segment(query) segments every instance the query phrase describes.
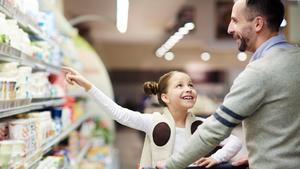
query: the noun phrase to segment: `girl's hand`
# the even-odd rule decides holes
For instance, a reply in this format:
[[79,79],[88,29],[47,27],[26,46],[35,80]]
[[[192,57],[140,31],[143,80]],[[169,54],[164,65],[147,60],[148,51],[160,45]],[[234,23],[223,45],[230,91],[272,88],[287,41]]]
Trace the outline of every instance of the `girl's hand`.
[[240,159],[233,162],[232,163],[233,166],[239,166],[244,165],[248,165],[248,157],[246,156],[241,158]]
[[214,159],[210,157],[206,158],[201,158],[193,164],[207,168],[209,168],[219,163]]
[[62,70],[65,74],[65,77],[67,82],[72,85],[74,85],[74,83],[75,83],[80,86],[84,88],[87,91],[91,89],[92,88],[92,84],[80,74],[80,73],[73,69],[69,67],[62,67],[61,71]]

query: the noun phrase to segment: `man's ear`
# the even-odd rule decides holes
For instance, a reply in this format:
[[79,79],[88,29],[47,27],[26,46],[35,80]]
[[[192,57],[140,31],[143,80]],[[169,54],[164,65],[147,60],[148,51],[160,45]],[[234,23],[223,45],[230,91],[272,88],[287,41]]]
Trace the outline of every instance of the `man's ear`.
[[166,104],[170,102],[169,101],[168,96],[164,93],[162,93],[161,96],[162,102],[163,100]]
[[255,17],[255,21],[254,19],[255,25],[255,30],[256,32],[260,32],[263,28],[263,27],[267,26],[266,23],[265,18],[261,17],[262,16],[259,16]]

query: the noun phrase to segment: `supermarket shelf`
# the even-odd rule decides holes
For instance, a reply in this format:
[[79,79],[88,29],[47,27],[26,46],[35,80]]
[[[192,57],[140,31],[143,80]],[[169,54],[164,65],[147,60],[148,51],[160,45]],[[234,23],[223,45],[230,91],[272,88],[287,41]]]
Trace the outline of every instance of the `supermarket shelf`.
[[78,155],[75,159],[74,161],[74,165],[75,167],[79,165],[79,164],[84,158],[88,151],[91,147],[92,146],[92,142],[90,141],[88,142],[87,142],[83,148],[81,150]]
[[20,62],[21,60],[21,52],[13,48],[8,45],[4,44],[0,44],[0,60],[10,62]]
[[[18,9],[11,6],[11,4],[9,4],[8,0],[0,0],[0,12],[4,13],[8,18],[15,19],[20,27],[27,32],[35,36],[35,38],[46,41],[49,45],[50,46],[57,46],[57,43],[48,36],[46,32],[41,30],[38,25],[38,24],[33,21],[30,17],[24,14]],[[60,52],[64,53],[63,50],[63,49],[61,49],[62,51]]]
[[22,54],[21,60],[22,62],[20,63],[27,65],[28,65],[34,68],[39,69],[45,70],[52,73],[57,74],[58,74],[62,71],[60,71],[60,67],[56,66],[53,65],[36,59],[29,56],[23,53]]
[[8,117],[11,116],[27,112],[31,111],[45,108],[50,107],[55,107],[63,104],[64,103],[64,99],[56,99],[54,100],[50,100],[41,102],[31,103],[27,105],[17,107],[13,108],[6,109],[0,110],[0,118]]
[[21,64],[30,66],[34,68],[39,69],[45,70],[49,72],[57,74],[60,73],[60,67],[52,65],[48,63],[41,61],[29,56],[14,48],[6,44],[0,44],[0,61],[13,62],[17,62]]
[[[86,114],[65,130],[60,134],[56,136],[56,137],[52,139],[46,144],[32,155],[27,158],[24,164],[24,167],[27,169],[35,168],[35,166],[37,166],[39,161],[41,160],[42,156],[46,154],[51,150],[52,146],[56,145],[57,144],[69,135],[72,131],[76,129],[85,121],[89,118],[90,118],[90,115]],[[88,146],[87,149],[89,148]]]
[[7,0],[0,0],[0,11],[5,14],[8,18],[12,18],[16,20],[17,20],[18,23],[20,27],[21,27],[28,32],[32,33],[32,34],[36,35],[40,38],[45,40],[48,39],[45,35],[46,34],[42,32],[38,26],[36,22],[35,24],[34,21],[24,14],[19,10],[18,9],[11,6]]
[[46,153],[50,151],[52,146],[58,143],[69,135],[69,133],[79,127],[83,122],[89,118],[90,118],[90,115],[87,114],[85,115],[78,120],[67,129],[64,131],[62,133],[52,140],[51,140],[49,144],[45,145],[42,149],[43,152]]

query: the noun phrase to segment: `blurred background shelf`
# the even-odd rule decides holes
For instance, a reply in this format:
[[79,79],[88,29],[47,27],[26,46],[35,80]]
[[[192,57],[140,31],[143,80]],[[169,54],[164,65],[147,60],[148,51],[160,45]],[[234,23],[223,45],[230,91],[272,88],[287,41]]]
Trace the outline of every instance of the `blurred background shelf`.
[[34,58],[25,54],[18,50],[13,48],[6,44],[0,44],[0,61],[11,62],[16,62],[21,64],[33,67],[35,69],[39,69],[47,71],[51,73],[57,74],[60,73],[60,67],[50,64],[40,60]]
[[[10,108],[2,109],[0,111],[0,118],[8,117],[11,116],[28,112],[35,110],[43,109],[49,107],[54,107],[62,105],[64,103],[64,99],[55,99],[53,100],[49,100],[38,102],[31,103],[24,105]],[[1,101],[0,103],[3,104],[6,102],[15,102],[13,101]]]
[[[86,114],[84,116],[79,119],[65,130],[61,133],[53,138],[50,139],[48,143],[47,143],[39,149],[34,153],[28,157],[25,161],[24,166],[26,169],[30,169],[33,168],[38,165],[37,163],[42,159],[43,155],[47,154],[52,148],[53,146],[57,144],[64,139],[73,131],[76,129],[84,122],[89,118],[90,118],[90,115]],[[90,145],[90,144],[85,145],[88,146],[85,148],[88,149]],[[85,153],[87,152],[82,152]],[[84,150],[86,151],[88,150]]]

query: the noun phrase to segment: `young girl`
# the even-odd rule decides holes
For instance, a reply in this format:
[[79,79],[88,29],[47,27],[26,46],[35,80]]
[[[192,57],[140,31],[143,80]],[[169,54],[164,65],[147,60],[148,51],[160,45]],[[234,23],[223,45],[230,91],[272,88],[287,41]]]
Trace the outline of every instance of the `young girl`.
[[[113,119],[126,126],[145,132],[146,136],[140,164],[141,167],[155,167],[157,162],[168,158],[172,154],[178,151],[187,140],[202,122],[187,111],[194,106],[196,100],[197,94],[190,77],[185,73],[176,71],[172,71],[160,77],[158,83],[154,82],[146,82],[144,85],[144,90],[146,94],[152,94],[157,95],[159,103],[165,107],[163,112],[155,112],[151,114],[144,114],[124,108],[118,105],[109,98],[76,71],[66,67],[62,69],[65,73],[66,81],[70,84],[77,84],[85,89],[91,97],[95,99],[100,106],[105,112],[110,114]],[[241,147],[241,141],[236,137],[232,135],[222,142],[223,147],[210,156],[208,157],[199,159],[195,164],[201,166],[211,167],[219,163],[228,161],[237,154]]]

